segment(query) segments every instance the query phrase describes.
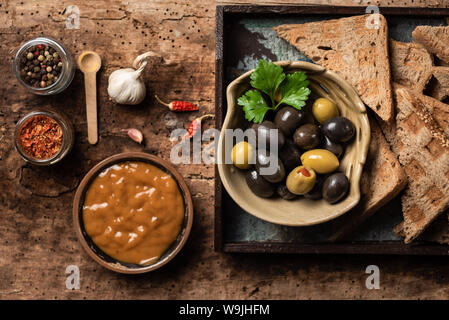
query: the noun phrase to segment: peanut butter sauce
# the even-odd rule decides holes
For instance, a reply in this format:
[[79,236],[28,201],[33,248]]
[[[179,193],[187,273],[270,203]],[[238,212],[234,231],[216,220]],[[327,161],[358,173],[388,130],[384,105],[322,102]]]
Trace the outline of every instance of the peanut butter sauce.
[[170,175],[158,168],[148,163],[135,161],[116,164],[108,168],[98,175],[90,185],[86,194],[83,209],[83,220],[86,232],[98,247],[110,256],[122,262],[143,265],[154,264],[176,239],[180,231],[184,216],[184,204],[182,195],[177,183]]

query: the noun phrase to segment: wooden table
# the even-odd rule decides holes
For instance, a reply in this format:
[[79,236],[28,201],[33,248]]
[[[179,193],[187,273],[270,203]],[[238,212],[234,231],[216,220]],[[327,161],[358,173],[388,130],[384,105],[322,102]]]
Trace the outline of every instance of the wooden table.
[[[146,275],[130,276],[117,274],[100,267],[82,249],[73,230],[71,208],[74,192],[81,178],[95,164],[106,157],[124,151],[143,151],[168,159],[172,144],[168,138],[172,129],[185,126],[196,114],[174,114],[156,103],[153,97],[155,93],[167,100],[181,98],[200,104],[201,114],[213,112],[214,101],[215,3],[211,1],[122,1],[118,0],[76,1],[81,13],[80,29],[66,29],[64,8],[74,3],[67,1],[2,0],[0,4],[0,72],[2,76],[0,94],[0,299],[30,298],[55,299],[238,299],[242,299],[401,298],[449,298],[449,259],[433,257],[327,256],[251,255],[228,255],[213,252],[213,167],[205,165],[181,165],[177,168],[186,179],[194,198],[195,220],[190,239],[181,253],[163,269]],[[41,97],[30,94],[20,86],[11,71],[12,57],[19,45],[26,40],[41,35],[51,36],[63,42],[76,55],[85,50],[95,50],[101,54],[104,63],[99,78],[99,143],[93,147],[87,141],[83,82],[79,69],[70,88],[58,96]],[[18,119],[33,108],[50,106],[63,111],[73,119],[76,131],[76,144],[70,156],[61,163],[51,168],[35,168],[22,161],[13,147],[13,130]],[[137,107],[116,106],[108,100],[106,89],[108,74],[121,67],[129,67],[136,56],[148,50],[159,52],[177,64],[170,66],[153,65],[144,72],[149,93],[143,104]],[[367,290],[365,268],[371,264],[379,265],[381,273],[381,290]],[[67,290],[65,269],[69,265],[80,266],[81,290]],[[120,129],[130,127],[142,129],[146,143],[141,146],[118,133]],[[438,5],[438,0],[402,1],[386,0],[380,2],[400,6]],[[365,4],[365,0],[308,0],[303,3]],[[266,4],[274,1],[259,1]]]

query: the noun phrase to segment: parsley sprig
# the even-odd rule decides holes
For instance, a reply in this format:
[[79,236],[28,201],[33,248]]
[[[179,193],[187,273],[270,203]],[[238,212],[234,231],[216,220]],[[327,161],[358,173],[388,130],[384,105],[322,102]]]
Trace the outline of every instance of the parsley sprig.
[[[261,123],[269,110],[276,110],[282,104],[287,104],[299,110],[305,105],[311,91],[308,87],[309,83],[307,76],[304,72],[297,72],[290,74],[285,74],[282,67],[274,64],[265,60],[260,60],[255,71],[251,75],[251,86],[257,90],[249,90],[238,99],[238,105],[242,106],[245,113],[245,118],[249,121],[257,123]],[[276,104],[275,96],[279,89],[282,97]],[[269,105],[261,93],[265,93],[270,99]]]

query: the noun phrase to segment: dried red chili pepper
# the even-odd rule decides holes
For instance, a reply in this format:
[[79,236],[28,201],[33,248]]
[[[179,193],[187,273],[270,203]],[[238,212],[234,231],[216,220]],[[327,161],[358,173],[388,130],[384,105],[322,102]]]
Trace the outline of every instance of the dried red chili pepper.
[[197,111],[199,107],[192,103],[184,101],[173,101],[168,104],[159,99],[159,98],[156,94],[155,97],[158,101],[161,104],[168,107],[171,111],[178,112],[193,111]]
[[191,138],[201,129],[201,125],[202,121],[203,120],[207,118],[212,118],[215,116],[212,114],[207,114],[200,117],[196,118],[191,122],[189,126],[188,131],[184,136],[182,140],[186,140]]
[[25,153],[36,159],[49,159],[56,155],[60,150],[62,146],[63,136],[61,127],[55,120],[47,116],[35,116],[28,121],[21,129],[19,135],[19,141]]

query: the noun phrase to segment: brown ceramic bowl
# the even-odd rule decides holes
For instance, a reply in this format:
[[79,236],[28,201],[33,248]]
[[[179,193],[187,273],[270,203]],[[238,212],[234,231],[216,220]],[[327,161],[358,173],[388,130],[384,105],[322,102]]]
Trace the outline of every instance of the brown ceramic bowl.
[[[192,226],[193,218],[193,205],[190,192],[185,182],[182,177],[174,167],[168,162],[155,156],[149,154],[137,152],[125,152],[105,159],[92,168],[86,175],[81,182],[76,192],[73,204],[73,212],[74,224],[78,238],[82,246],[93,259],[101,265],[111,270],[122,273],[129,274],[134,274],[143,273],[155,270],[161,267],[170,261],[182,248],[187,240]],[[82,209],[85,195],[92,181],[105,169],[115,164],[126,161],[139,161],[146,162],[155,166],[170,174],[177,182],[183,196],[185,208],[184,220],[179,235],[175,241],[160,258],[156,263],[146,266],[121,262],[109,256],[99,249],[86,233],[83,222]]]
[[225,159],[231,154],[232,145],[225,145],[224,133],[226,129],[245,128],[246,122],[242,108],[237,105],[237,100],[244,92],[250,88],[250,75],[254,70],[249,71],[230,83],[227,89],[227,113],[223,124],[218,147],[218,170],[222,183],[233,200],[247,212],[263,220],[273,223],[289,226],[309,226],[325,222],[336,218],[356,206],[360,199],[360,180],[370,141],[370,126],[365,106],[353,88],[341,77],[335,73],[315,64],[301,61],[283,61],[275,63],[284,67],[285,72],[303,71],[307,73],[313,95],[317,97],[324,97],[336,102],[341,115],[350,119],[356,127],[356,135],[354,140],[347,148],[345,154],[341,160],[339,170],[345,173],[350,182],[350,189],[346,198],[337,204],[330,204],[323,200],[318,201],[303,199],[289,201],[278,198],[261,198],[252,193],[246,183],[243,171],[237,169]]

